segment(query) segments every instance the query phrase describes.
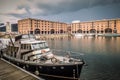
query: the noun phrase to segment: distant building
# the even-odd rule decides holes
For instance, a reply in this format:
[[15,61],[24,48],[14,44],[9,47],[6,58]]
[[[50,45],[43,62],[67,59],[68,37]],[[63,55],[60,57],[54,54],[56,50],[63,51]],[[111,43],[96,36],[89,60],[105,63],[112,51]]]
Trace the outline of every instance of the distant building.
[[93,33],[98,34],[99,33],[103,34],[104,33],[120,33],[120,19],[107,19],[105,20],[98,20],[94,21],[82,22],[71,23],[69,26],[71,27],[71,33],[87,33],[85,34]]
[[18,24],[16,22],[15,24],[11,24],[11,31],[14,32],[18,32]]
[[6,25],[6,31],[7,33],[11,33],[11,27],[10,22],[7,22]]
[[5,23],[7,24],[1,23],[0,24],[0,33],[7,33],[5,32],[10,33],[17,33],[18,31],[18,24],[17,23],[13,24],[10,24],[10,22]]
[[38,19],[26,18],[28,19],[23,19],[18,21],[18,32],[22,34],[29,34],[27,33],[36,34],[63,34],[67,33],[67,24],[62,22],[57,22],[45,20]]
[[5,32],[6,30],[6,25],[3,24],[5,23],[0,23],[0,32]]
[[0,32],[6,32],[11,33],[18,32],[22,34],[29,34],[27,33],[36,34],[58,34],[73,33],[83,33],[87,34],[92,33],[98,34],[101,33],[99,34],[110,33],[120,33],[120,21],[119,17],[118,19],[110,19],[98,20],[85,22],[81,22],[77,20],[78,21],[74,21],[70,24],[68,24],[61,22],[50,21],[37,19],[27,18],[28,19],[23,19],[18,21],[18,25],[17,23],[14,24],[10,24],[8,21],[6,25],[4,23],[0,23]]

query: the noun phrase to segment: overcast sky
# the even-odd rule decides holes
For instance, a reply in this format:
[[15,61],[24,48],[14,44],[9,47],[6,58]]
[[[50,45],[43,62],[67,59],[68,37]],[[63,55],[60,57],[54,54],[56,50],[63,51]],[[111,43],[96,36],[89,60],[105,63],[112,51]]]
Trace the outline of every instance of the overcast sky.
[[120,18],[120,0],[0,0],[0,22],[5,22],[9,21],[9,22],[13,23],[17,22],[17,20],[30,17],[30,18],[34,18],[46,20],[56,21],[70,23],[75,20],[85,21],[96,20],[107,19],[116,18]]

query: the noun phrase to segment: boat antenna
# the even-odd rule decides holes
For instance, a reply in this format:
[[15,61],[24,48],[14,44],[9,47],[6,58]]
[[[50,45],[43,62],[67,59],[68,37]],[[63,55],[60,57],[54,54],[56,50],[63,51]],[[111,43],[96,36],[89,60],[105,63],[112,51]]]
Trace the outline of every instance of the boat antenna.
[[13,41],[11,35],[11,34],[8,34],[11,42],[14,47],[14,45]]

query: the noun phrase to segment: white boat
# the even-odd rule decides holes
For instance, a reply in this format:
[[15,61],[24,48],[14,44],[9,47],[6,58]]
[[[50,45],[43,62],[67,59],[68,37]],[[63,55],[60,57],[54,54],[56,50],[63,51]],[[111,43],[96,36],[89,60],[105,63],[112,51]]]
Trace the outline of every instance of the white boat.
[[[4,50],[4,53],[2,53],[3,59],[7,60],[14,64],[31,72],[32,73],[36,74],[38,76],[45,78],[54,78],[71,80],[78,80],[80,77],[81,70],[84,63],[84,61],[80,59],[76,59],[69,56],[71,55],[64,56],[56,55],[48,46],[47,42],[45,41],[36,40],[33,35],[21,35],[16,37],[14,43],[10,38],[11,41],[7,47],[8,48]],[[61,54],[63,54],[62,52]]]
[[87,37],[91,38],[95,37],[95,34],[89,33],[85,34],[78,33],[74,34],[74,37],[78,38]]
[[75,36],[74,37],[80,38],[85,36],[85,34],[81,34],[77,33],[73,35]]

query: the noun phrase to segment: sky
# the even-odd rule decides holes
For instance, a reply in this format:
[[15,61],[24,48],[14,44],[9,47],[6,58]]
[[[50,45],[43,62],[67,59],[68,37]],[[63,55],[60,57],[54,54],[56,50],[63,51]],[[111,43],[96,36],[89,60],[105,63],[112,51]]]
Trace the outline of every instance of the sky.
[[120,18],[120,0],[0,0],[0,23],[2,22],[6,23],[7,22],[16,23],[18,20],[26,18],[33,18],[47,20],[53,21],[57,21],[61,22],[70,23],[75,20],[84,21],[89,21],[98,20],[107,19]]

